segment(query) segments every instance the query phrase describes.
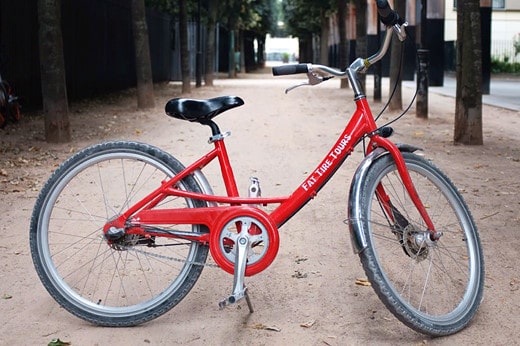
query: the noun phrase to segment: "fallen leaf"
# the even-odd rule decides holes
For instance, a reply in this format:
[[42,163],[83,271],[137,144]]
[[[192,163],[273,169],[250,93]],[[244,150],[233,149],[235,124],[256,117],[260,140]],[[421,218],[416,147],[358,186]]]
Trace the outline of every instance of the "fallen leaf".
[[298,270],[294,272],[296,273],[291,276],[294,278],[300,279],[304,278],[307,278],[308,273],[302,273]]
[[356,286],[357,285],[364,286],[371,286],[371,283],[366,279],[357,278],[355,281]]
[[300,326],[304,328],[311,328],[316,322],[316,320],[311,320],[313,321],[309,321],[305,323],[301,323]]
[[12,295],[8,294],[3,294],[2,297],[2,299],[11,299],[12,297]]
[[308,258],[303,257],[299,257],[294,261],[298,264],[300,263],[308,260]]
[[273,326],[265,326],[265,328],[263,329],[270,331],[282,332],[281,331],[281,329],[277,327]]
[[[257,323],[250,326],[249,327],[254,329],[263,330],[273,331],[280,332],[281,330],[281,329],[275,326],[267,326],[263,324],[259,323]],[[247,328],[247,325],[246,326]]]
[[71,345],[71,343],[69,342],[62,341],[58,338],[54,338],[56,339],[52,339],[48,344],[48,346],[58,346]]

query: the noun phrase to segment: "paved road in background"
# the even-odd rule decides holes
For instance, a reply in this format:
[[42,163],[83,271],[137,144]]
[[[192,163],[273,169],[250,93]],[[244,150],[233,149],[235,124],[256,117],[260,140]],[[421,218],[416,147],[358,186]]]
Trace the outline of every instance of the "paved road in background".
[[[492,77],[490,84],[490,95],[483,95],[483,103],[486,104],[511,110],[520,111],[520,78],[516,77]],[[444,82],[442,87],[429,87],[429,92],[455,97],[456,89],[456,80],[454,76],[450,75],[445,75]],[[408,81],[403,84],[414,88],[415,84],[415,81]]]

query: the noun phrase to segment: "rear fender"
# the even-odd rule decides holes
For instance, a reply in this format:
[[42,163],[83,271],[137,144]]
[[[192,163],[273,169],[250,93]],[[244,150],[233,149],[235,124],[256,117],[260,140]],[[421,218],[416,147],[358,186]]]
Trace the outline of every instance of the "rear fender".
[[[202,189],[202,192],[207,195],[214,195],[214,193],[208,181],[200,169],[198,169],[194,171],[193,176]],[[208,202],[210,207],[211,206],[217,206],[217,202]]]

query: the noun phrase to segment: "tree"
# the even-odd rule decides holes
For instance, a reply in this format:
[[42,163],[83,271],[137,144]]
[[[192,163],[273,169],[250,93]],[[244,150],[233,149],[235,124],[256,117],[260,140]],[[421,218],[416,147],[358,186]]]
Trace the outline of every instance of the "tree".
[[[328,16],[332,15],[337,10],[337,5],[334,1],[312,0],[285,0],[283,3],[283,8],[286,24],[288,34],[299,38],[300,51],[299,53],[301,62],[313,62],[314,58],[312,52],[313,37],[321,33],[321,45],[328,53],[327,41],[329,37],[323,37],[322,24],[326,21],[328,26]],[[328,61],[322,61],[325,65]]]
[[[243,72],[246,66],[245,61],[249,62],[248,67],[256,68],[252,66],[251,61],[256,61],[257,65],[263,64],[263,52],[259,52],[264,48],[265,37],[266,33],[275,31],[275,14],[276,2],[273,0],[225,0],[220,2],[220,17],[222,23],[226,23],[229,34],[229,65],[228,77],[234,77],[235,75],[237,64],[240,63],[240,68]],[[255,59],[252,49],[246,49],[246,45],[252,48],[252,41],[255,37],[258,43],[259,53]],[[235,52],[240,51],[240,61],[235,61]]]
[[[205,23],[207,31],[206,44],[203,58],[205,62],[204,77],[206,85],[212,85],[215,56],[215,29],[217,18],[220,24],[226,26],[229,33],[229,75],[234,77],[235,69],[235,52],[239,49],[248,55],[242,54],[241,60],[253,61],[259,64],[263,64],[263,52],[266,33],[274,31],[276,20],[276,9],[279,4],[278,0],[181,0],[177,1],[167,0],[146,0],[147,4],[160,10],[171,14],[179,18],[181,50],[181,67],[183,78],[183,90],[189,90],[190,66],[189,62],[187,18],[199,13],[199,3],[200,7],[201,22]],[[257,57],[254,56],[253,45],[253,39],[257,39],[258,45]],[[244,50],[243,38],[245,38],[247,47],[252,49]]]
[[209,86],[213,86],[214,72],[215,50],[215,45],[216,37],[215,33],[216,23],[218,12],[218,5],[219,1],[215,0],[211,1],[211,0],[208,3],[207,33],[206,51],[205,68],[205,85]]
[[[402,110],[402,96],[401,79],[403,71],[403,58],[404,42],[402,42],[394,35],[391,46],[390,67],[390,90],[393,90],[395,85],[395,91],[389,103],[389,110]],[[406,0],[394,0],[394,10],[401,16],[405,17],[406,9]],[[387,30],[392,30],[391,28],[387,28]]]
[[482,74],[480,13],[480,0],[465,0],[458,2],[457,15],[457,46],[456,69],[456,102],[455,119],[454,142],[460,144],[479,145],[483,145],[482,116],[482,93],[481,88],[482,78]]
[[191,93],[191,83],[189,58],[188,41],[188,24],[187,19],[188,13],[186,0],[179,0],[179,25],[181,53],[181,63],[182,85],[182,93]]
[[153,87],[153,83],[151,63],[147,25],[146,20],[145,5],[144,0],[131,0],[132,25],[135,51],[136,63],[137,97],[138,109],[153,108],[155,105]]
[[320,57],[318,63],[325,65],[329,65],[329,48],[328,44],[329,40],[330,26],[329,15],[325,8],[321,8],[320,13],[321,28],[320,37]]
[[[348,0],[338,0],[338,29],[340,41],[339,44],[339,56],[340,68],[342,69],[346,68],[349,64],[348,53],[349,52],[348,45],[348,41],[347,37],[346,26],[348,15]],[[340,84],[340,88],[348,88],[348,78],[342,78]]]
[[310,0],[286,0],[282,3],[285,22],[286,33],[295,37],[298,37],[299,43],[299,54],[300,62],[313,62],[313,49],[312,45],[313,35],[318,32],[320,32],[319,12],[317,8],[311,6]]
[[225,0],[221,2],[220,13],[222,14],[221,18],[222,22],[227,25],[228,33],[228,38],[229,42],[228,47],[228,77],[232,78],[236,76],[236,68],[235,55],[237,44],[237,40],[238,36],[237,33],[240,23],[240,17],[242,9],[242,0]]
[[47,142],[61,143],[71,141],[71,136],[66,85],[65,66],[63,51],[63,45],[61,29],[61,21],[60,0],[38,0],[39,44],[41,81],[43,104],[43,110],[45,117],[45,137]]
[[[356,56],[361,57],[367,57],[367,0],[354,0],[356,8]],[[358,78],[364,90],[365,87],[366,74],[359,74]]]

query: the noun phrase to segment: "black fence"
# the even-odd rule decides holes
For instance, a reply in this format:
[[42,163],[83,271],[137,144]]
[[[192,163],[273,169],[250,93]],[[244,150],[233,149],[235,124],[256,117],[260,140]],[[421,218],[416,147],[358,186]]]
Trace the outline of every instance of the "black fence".
[[[78,99],[135,86],[135,58],[129,1],[123,0],[75,0],[62,2],[62,30],[68,93],[69,99]],[[25,108],[36,108],[42,105],[38,43],[38,29],[37,0],[1,0],[0,5],[0,73],[13,87],[18,95],[23,96]],[[171,75],[172,21],[170,16],[147,8],[147,21],[149,33],[153,77],[155,82],[170,80]]]

